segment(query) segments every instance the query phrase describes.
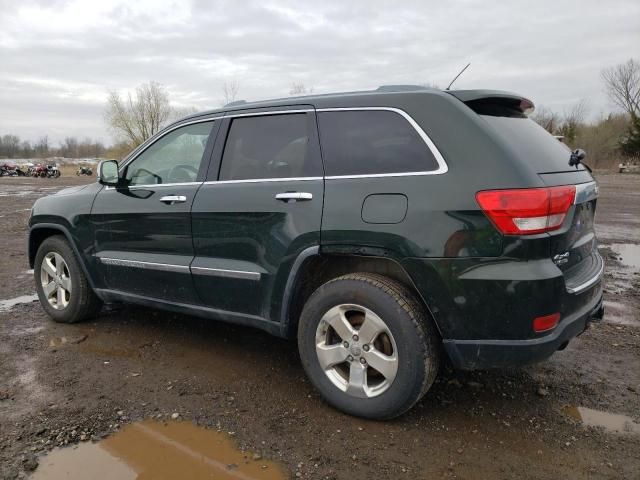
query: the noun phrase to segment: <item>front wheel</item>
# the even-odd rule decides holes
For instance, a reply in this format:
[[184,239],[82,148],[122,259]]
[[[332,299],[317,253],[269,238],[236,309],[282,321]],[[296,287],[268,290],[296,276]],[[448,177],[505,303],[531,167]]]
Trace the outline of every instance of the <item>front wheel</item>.
[[34,276],[37,292],[40,302],[47,313],[54,321],[62,323],[75,323],[96,315],[99,311],[102,304],[91,288],[76,256],[66,239],[62,236],[53,236],[44,240],[37,252],[34,265]]
[[323,285],[311,295],[301,314],[298,332],[298,342],[301,359],[307,375],[329,404],[349,414],[372,419],[388,419],[398,416],[410,409],[430,388],[438,372],[440,359],[440,339],[431,318],[410,290],[398,282],[377,274],[357,273],[342,276]]

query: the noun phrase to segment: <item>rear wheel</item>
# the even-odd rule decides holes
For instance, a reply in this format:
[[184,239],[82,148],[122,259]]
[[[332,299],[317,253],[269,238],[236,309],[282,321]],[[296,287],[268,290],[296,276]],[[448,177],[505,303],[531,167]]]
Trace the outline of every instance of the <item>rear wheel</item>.
[[66,239],[61,236],[53,236],[46,239],[40,246],[37,252],[34,265],[34,273],[36,288],[40,302],[47,313],[54,321],[64,323],[75,323],[96,315],[100,310],[102,303],[90,287],[78,260]]
[[439,368],[440,352],[440,341],[432,321],[412,292],[401,284],[384,276],[365,273],[358,273],[343,276],[324,284],[309,298],[301,315],[298,333],[298,343],[303,366],[313,384],[330,404],[346,413],[367,418],[382,419],[392,418],[406,412],[423,396],[432,384]]

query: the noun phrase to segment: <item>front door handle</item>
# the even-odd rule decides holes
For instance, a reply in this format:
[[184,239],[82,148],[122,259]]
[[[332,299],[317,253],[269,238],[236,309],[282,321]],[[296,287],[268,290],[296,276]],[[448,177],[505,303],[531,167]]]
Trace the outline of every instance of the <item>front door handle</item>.
[[284,193],[279,193],[275,195],[275,199],[286,202],[286,203],[290,202],[301,201],[307,201],[312,200],[313,196],[311,193],[305,192],[282,192]]
[[186,196],[178,195],[168,195],[160,198],[160,201],[168,205],[172,205],[176,203],[182,203],[186,202]]

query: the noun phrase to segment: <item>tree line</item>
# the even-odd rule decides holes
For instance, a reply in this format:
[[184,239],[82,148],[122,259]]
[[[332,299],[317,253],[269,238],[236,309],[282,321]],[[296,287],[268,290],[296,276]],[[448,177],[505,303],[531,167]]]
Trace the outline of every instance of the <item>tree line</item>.
[[583,99],[561,113],[553,111],[543,106],[537,108],[531,118],[552,134],[561,137],[564,142],[572,148],[583,148],[588,154],[586,163],[595,168],[611,168],[621,161],[628,162],[640,162],[640,62],[631,58],[626,62],[601,71],[601,80],[611,102],[619,108],[620,112],[600,115],[596,120],[588,121],[589,105],[587,100]]
[[19,136],[11,134],[5,134],[0,136],[0,158],[8,159],[25,158],[42,158],[55,157],[78,158],[96,158],[103,157],[107,151],[107,149],[102,142],[87,138],[80,140],[75,137],[67,137],[56,146],[52,145],[47,136],[43,136],[33,143],[28,140],[22,140]]

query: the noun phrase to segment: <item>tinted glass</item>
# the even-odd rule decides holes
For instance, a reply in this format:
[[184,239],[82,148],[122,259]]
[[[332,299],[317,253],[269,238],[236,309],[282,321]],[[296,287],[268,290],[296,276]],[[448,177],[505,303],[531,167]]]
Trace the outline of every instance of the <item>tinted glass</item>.
[[430,171],[438,168],[438,164],[430,150],[414,128],[400,114],[389,111],[339,111],[337,112],[322,112],[318,115],[324,164],[327,176],[397,173]]
[[192,182],[196,180],[203,159],[203,155],[214,121],[188,125],[177,129],[160,138],[128,165],[126,177],[130,185]]
[[[508,116],[482,115],[480,116],[489,124],[500,138],[518,152],[519,156],[534,165],[537,173],[564,171],[575,171],[576,167],[568,166],[571,153],[570,149],[532,120],[526,117]],[[579,165],[578,169],[584,169],[584,165]]]
[[320,161],[310,154],[309,115],[303,114],[284,114],[237,118],[232,120],[224,151],[220,176],[220,180],[235,180],[304,177],[322,175]]

